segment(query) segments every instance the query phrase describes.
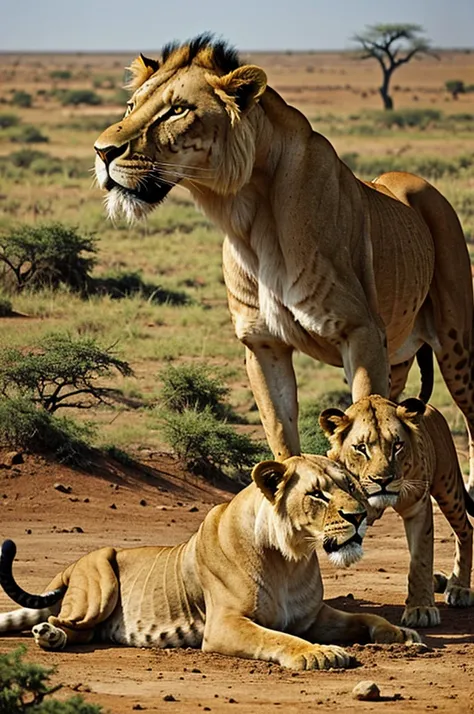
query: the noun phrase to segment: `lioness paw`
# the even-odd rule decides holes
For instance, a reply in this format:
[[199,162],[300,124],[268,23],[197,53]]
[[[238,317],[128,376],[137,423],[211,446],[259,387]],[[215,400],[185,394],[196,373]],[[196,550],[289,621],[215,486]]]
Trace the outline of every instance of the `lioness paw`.
[[470,607],[474,606],[474,590],[456,585],[451,585],[448,583],[445,593],[445,600],[448,605],[452,607]]
[[413,627],[433,627],[440,624],[440,614],[438,608],[435,606],[421,606],[417,607],[406,607],[402,616],[402,625]]
[[310,645],[298,654],[291,655],[288,659],[283,658],[281,663],[293,669],[302,670],[325,670],[333,668],[340,669],[350,667],[354,662],[354,658],[340,646]]
[[47,622],[36,624],[32,629],[32,633],[36,644],[42,648],[47,650],[58,649],[63,649],[65,646],[67,641],[67,637],[64,631]]
[[372,642],[383,644],[388,644],[401,643],[408,644],[421,643],[421,639],[416,631],[406,627],[400,627],[392,625],[388,622],[383,625],[377,625],[372,632]]

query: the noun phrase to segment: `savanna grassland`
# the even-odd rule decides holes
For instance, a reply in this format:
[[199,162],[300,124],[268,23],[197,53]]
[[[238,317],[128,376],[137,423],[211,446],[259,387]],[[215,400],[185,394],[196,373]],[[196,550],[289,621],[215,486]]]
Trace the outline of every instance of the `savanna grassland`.
[[[122,292],[103,291],[83,297],[63,289],[9,294],[15,315],[1,320],[0,342],[24,347],[51,330],[65,329],[75,334],[92,336],[105,346],[115,345],[116,352],[131,365],[135,375],[117,379],[115,386],[122,390],[123,398],[116,406],[89,411],[86,416],[100,426],[95,441],[99,445],[111,444],[125,450],[163,448],[159,425],[149,408],[157,401],[160,371],[167,364],[193,360],[214,366],[231,390],[230,403],[249,424],[240,428],[262,437],[243,362],[243,348],[235,338],[228,313],[221,268],[221,235],[194,207],[184,190],[176,187],[165,204],[144,223],[130,226],[124,222],[108,223],[91,170],[94,159],[93,144],[100,131],[123,114],[127,94],[123,88],[125,68],[134,57],[126,54],[76,54],[2,54],[0,60],[0,229],[3,233],[18,225],[57,221],[77,227],[80,234],[92,234],[98,239],[94,277],[119,279]],[[315,129],[331,140],[341,157],[363,178],[371,179],[384,170],[399,168],[418,172],[431,181],[451,200],[462,222],[470,249],[474,239],[474,92],[462,93],[455,101],[445,88],[445,82],[456,78],[474,87],[474,52],[445,52],[410,63],[395,73],[392,85],[395,110],[390,116],[384,111],[377,89],[381,75],[376,61],[361,61],[348,53],[258,53],[245,58],[267,70],[270,84],[309,117]],[[343,388],[342,373],[297,354],[295,358],[302,405],[310,403],[326,392]],[[438,376],[433,402],[442,407],[456,433],[463,434],[462,420]],[[412,370],[409,392],[417,392],[419,376]],[[143,288],[130,294],[129,285]]]
[[[97,240],[91,290],[82,295],[67,288],[0,292],[0,311],[10,304],[12,314],[0,318],[0,346],[29,347],[50,332],[67,331],[73,336],[90,337],[128,362],[135,374],[105,380],[120,392],[112,404],[87,410],[65,410],[77,420],[92,420],[96,426],[95,445],[114,448],[110,453],[85,472],[27,452],[21,464],[0,462],[0,535],[18,543],[15,576],[24,588],[41,593],[54,574],[87,552],[103,545],[130,546],[180,543],[196,529],[211,505],[230,498],[230,492],[191,474],[169,452],[158,415],[162,371],[167,365],[208,364],[230,388],[230,403],[239,416],[236,428],[261,440],[262,432],[245,372],[243,349],[232,332],[221,268],[221,235],[195,207],[179,186],[145,224],[110,223],[105,217],[103,198],[93,179],[94,141],[103,128],[122,116],[128,94],[121,88],[132,54],[0,54],[0,237],[20,226],[59,222]],[[27,634],[1,638],[0,655],[30,643],[28,658],[57,669],[52,682],[65,685],[58,698],[84,693],[87,700],[117,714],[145,711],[228,712],[251,714],[357,711],[361,714],[396,709],[397,714],[413,714],[434,709],[445,714],[474,713],[474,610],[449,607],[437,596],[442,625],[421,632],[426,649],[392,645],[355,646],[351,651],[361,666],[346,671],[292,672],[275,665],[189,650],[146,650],[95,644],[59,652],[39,651]],[[267,70],[270,84],[309,117],[315,129],[330,139],[346,162],[363,178],[370,179],[386,169],[399,168],[419,172],[437,186],[453,204],[462,222],[471,255],[474,251],[474,91],[452,98],[444,84],[454,79],[474,88],[474,52],[444,52],[406,65],[393,75],[394,113],[383,112],[377,89],[380,79],[377,63],[357,60],[347,53],[304,53],[252,54],[245,58]],[[382,614],[395,623],[400,621],[407,589],[408,550],[400,517],[391,509],[367,531],[364,560],[351,569],[335,569],[322,554],[321,561],[326,599],[337,608]],[[327,393],[345,388],[341,371],[295,355],[301,407],[309,407]],[[455,538],[439,508],[434,508],[436,569],[451,572]],[[450,421],[462,458],[466,447],[462,419],[436,372],[435,402]],[[371,679],[381,688],[380,701],[354,701],[351,691],[359,681]],[[407,393],[418,392],[419,376],[413,368]],[[11,600],[0,591],[0,612],[12,609]]]

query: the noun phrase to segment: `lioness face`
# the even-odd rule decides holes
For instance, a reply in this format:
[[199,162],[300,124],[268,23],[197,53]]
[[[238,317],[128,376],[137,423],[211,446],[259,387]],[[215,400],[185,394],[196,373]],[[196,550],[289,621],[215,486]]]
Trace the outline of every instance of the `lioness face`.
[[223,181],[222,170],[228,160],[237,129],[266,87],[266,78],[263,70],[252,66],[239,67],[235,56],[231,53],[217,53],[215,46],[204,46],[200,48],[185,46],[168,50],[162,61],[148,60],[141,55],[131,66],[136,76],[132,84],[136,88],[128,104],[124,118],[104,131],[94,144],[97,154],[95,169],[99,186],[109,192],[107,199],[109,215],[114,216],[123,211],[129,219],[145,215],[163,200],[173,186],[181,182],[190,190],[201,185],[221,193],[232,178]]
[[279,521],[286,524],[290,530],[294,541],[306,551],[313,549],[316,543],[321,542],[325,551],[333,563],[339,566],[346,566],[360,559],[363,553],[361,546],[367,525],[367,497],[357,480],[343,468],[322,456],[305,455],[300,457],[291,457],[282,463],[270,461],[261,463],[254,469],[253,478],[268,500],[272,503]]
[[359,479],[369,497],[369,503],[373,508],[382,509],[390,505],[394,506],[398,501],[404,478],[413,464],[414,432],[426,406],[419,399],[409,399],[399,405],[379,396],[372,395],[353,404],[345,412],[332,408],[324,410],[320,416],[320,423],[331,444],[328,456],[342,464]]

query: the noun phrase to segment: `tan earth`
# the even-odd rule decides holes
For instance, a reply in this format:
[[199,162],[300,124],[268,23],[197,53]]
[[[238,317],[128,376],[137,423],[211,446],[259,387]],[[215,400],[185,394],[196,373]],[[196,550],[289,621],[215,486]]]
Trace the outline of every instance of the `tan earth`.
[[[239,712],[265,714],[272,712],[406,712],[474,712],[474,609],[462,610],[448,609],[440,599],[442,626],[421,632],[427,648],[371,645],[350,648],[360,664],[354,670],[296,673],[271,664],[206,654],[196,650],[148,650],[93,645],[61,653],[46,653],[38,650],[27,635],[0,639],[0,652],[5,653],[23,644],[29,644],[28,659],[58,669],[53,680],[65,685],[57,696],[65,699],[79,692],[88,702],[102,704],[105,711],[122,714],[138,710],[149,712]],[[90,473],[75,471],[26,454],[23,464],[0,468],[1,538],[13,538],[19,547],[15,571],[18,581],[30,591],[40,591],[58,570],[87,551],[105,545],[174,544],[188,537],[196,528],[212,504],[231,498],[230,491],[209,485],[188,474],[170,456],[154,454],[140,464],[126,468],[114,462],[102,462]],[[398,623],[403,609],[408,559],[402,521],[394,512],[389,512],[369,530],[365,543],[365,558],[356,566],[346,570],[335,570],[321,554],[327,600],[341,608],[377,612]],[[435,514],[437,568],[449,573],[453,556],[454,540],[439,510]],[[372,680],[379,686],[381,699],[377,701],[358,701],[352,698],[352,689],[362,680]],[[11,603],[4,594],[0,595],[0,610],[11,609]],[[58,483],[71,488],[68,494],[54,488]]]

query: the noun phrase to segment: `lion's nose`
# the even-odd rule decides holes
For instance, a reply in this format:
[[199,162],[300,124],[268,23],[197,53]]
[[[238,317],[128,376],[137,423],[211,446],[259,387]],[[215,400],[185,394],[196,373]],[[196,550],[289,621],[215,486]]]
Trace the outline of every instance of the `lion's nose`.
[[125,153],[128,147],[128,144],[124,144],[119,147],[112,145],[105,147],[94,146],[95,151],[104,163],[104,164],[109,165],[112,161]]
[[358,529],[363,521],[367,518],[367,513],[364,511],[357,513],[347,513],[339,509],[339,515],[344,519],[353,525]]
[[386,488],[394,479],[393,475],[390,475],[381,477],[371,476],[369,475],[370,480],[382,489],[382,490]]

